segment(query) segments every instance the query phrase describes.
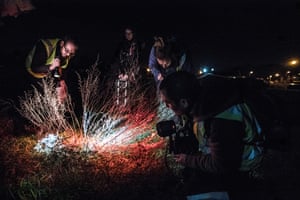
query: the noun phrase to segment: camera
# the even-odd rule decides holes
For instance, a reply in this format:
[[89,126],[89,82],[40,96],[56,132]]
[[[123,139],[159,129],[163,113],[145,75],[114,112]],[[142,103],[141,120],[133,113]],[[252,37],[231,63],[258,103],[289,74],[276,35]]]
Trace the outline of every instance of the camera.
[[156,128],[157,132],[160,137],[169,137],[169,142],[168,147],[169,153],[180,154],[180,153],[187,154],[193,154],[197,152],[199,143],[194,133],[193,132],[191,122],[182,127],[176,126],[176,123],[172,120],[164,120],[166,121],[161,121],[156,124]]

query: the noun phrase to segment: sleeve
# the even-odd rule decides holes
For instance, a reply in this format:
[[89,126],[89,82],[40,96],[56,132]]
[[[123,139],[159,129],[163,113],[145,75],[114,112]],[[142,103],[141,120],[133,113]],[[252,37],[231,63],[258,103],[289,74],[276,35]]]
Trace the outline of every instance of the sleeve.
[[47,53],[45,48],[41,41],[40,41],[36,44],[35,55],[34,53],[31,66],[31,70],[36,73],[48,73],[49,71],[49,66],[51,65],[47,65],[45,64],[47,59]]
[[240,122],[231,120],[221,119],[216,118],[211,120],[209,128],[208,146],[210,149],[210,154],[191,155],[187,155],[186,160],[186,166],[191,168],[195,168],[199,169],[204,172],[215,173],[225,173],[235,171],[240,167],[242,159],[243,147],[244,147],[242,138],[244,133],[244,125]]
[[160,72],[158,69],[158,64],[156,60],[155,53],[155,48],[153,47],[152,46],[149,57],[149,62],[148,64],[151,71],[153,75],[156,82],[158,82],[157,77]]
[[186,53],[181,54],[179,61],[179,65],[182,65],[181,69],[182,71],[186,71],[194,74],[195,72],[195,71],[194,67],[192,63],[190,54],[185,52]]

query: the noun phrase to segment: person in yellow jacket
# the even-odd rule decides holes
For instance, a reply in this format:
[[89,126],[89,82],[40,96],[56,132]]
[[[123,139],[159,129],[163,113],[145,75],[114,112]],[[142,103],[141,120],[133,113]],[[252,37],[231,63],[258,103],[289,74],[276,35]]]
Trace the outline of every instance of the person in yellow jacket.
[[[261,127],[252,110],[244,101],[240,86],[235,80],[230,78],[212,75],[205,76],[198,79],[191,73],[181,71],[172,73],[163,80],[159,87],[160,94],[163,102],[179,116],[186,115],[194,124],[194,128],[193,132],[198,140],[198,152],[195,154],[189,154],[179,153],[174,156],[176,162],[186,167],[188,172],[197,172],[197,176],[191,175],[186,180],[189,195],[197,194],[202,189],[206,187],[213,187],[208,189],[215,189],[219,187],[230,187],[231,183],[237,184],[239,181],[234,180],[234,177],[246,177],[260,166],[263,156],[264,147],[258,144],[261,133]],[[241,182],[239,188],[244,186]]]
[[73,39],[69,37],[66,37],[62,39],[58,38],[50,39],[41,39],[37,41],[37,42],[28,55],[26,59],[26,69],[31,76],[31,79],[35,82],[45,77],[50,74],[55,74],[55,78],[59,78],[59,82],[56,89],[57,91],[58,97],[62,102],[66,98],[67,94],[67,87],[65,81],[65,74],[64,72],[68,65],[70,60],[75,54],[78,48],[77,42]]

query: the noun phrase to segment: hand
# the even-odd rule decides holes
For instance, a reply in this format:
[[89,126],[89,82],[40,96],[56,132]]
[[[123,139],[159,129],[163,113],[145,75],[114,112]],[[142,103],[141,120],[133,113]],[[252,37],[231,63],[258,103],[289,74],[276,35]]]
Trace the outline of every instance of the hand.
[[176,162],[182,165],[185,165],[186,158],[186,154],[178,154],[174,155],[174,158]]
[[49,70],[51,71],[55,69],[55,68],[60,66],[60,59],[58,58],[56,58],[52,61],[54,62],[50,65]]
[[161,81],[164,79],[161,73],[159,73],[157,77],[158,80]]
[[67,88],[66,84],[64,80],[60,80],[59,86],[60,84],[60,86],[56,88],[57,96],[58,99],[60,103],[62,103],[66,100],[67,96]]
[[128,75],[126,74],[119,74],[118,78],[122,81],[126,81],[128,79]]

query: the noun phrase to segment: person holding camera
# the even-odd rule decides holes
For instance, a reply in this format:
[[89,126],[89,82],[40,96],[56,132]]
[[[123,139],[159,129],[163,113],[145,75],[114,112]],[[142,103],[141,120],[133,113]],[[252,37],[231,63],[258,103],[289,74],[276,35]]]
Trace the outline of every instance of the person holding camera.
[[[238,181],[243,180],[260,165],[263,155],[263,148],[255,143],[260,133],[260,127],[252,111],[243,100],[239,85],[232,79],[219,76],[208,75],[198,79],[195,75],[183,71],[172,73],[163,80],[159,87],[159,92],[162,100],[177,116],[186,115],[193,121],[193,131],[198,141],[198,152],[194,154],[179,153],[174,156],[176,162],[181,165],[185,166],[186,172],[185,182],[187,186],[187,193],[190,195],[196,194],[200,190],[213,190],[236,189],[235,191],[242,188],[246,184]],[[235,186],[241,186],[241,188],[235,188]]]
[[56,84],[57,95],[59,100],[63,102],[67,95],[67,86],[65,82],[65,70],[67,67],[71,58],[74,56],[78,48],[78,46],[75,40],[71,38],[66,36],[65,38],[61,39],[57,38],[53,39],[40,39],[35,45],[27,56],[26,61],[26,69],[30,75],[31,82],[34,83],[50,74],[55,78]]

